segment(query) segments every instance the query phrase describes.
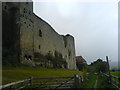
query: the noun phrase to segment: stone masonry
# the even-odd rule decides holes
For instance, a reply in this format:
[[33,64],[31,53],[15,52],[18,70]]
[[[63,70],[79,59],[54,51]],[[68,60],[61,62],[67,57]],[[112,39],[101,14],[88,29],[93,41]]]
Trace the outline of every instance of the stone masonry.
[[[2,11],[3,15],[2,18],[3,23],[2,28],[3,26],[3,33],[2,31],[3,37],[2,35],[3,41],[3,54],[4,56],[6,55],[8,56],[5,52],[5,55],[4,53],[7,49],[9,51],[9,57],[17,59],[20,63],[27,64],[35,65],[40,63],[39,59],[37,62],[36,63],[34,53],[37,53],[44,56],[48,54],[49,52],[54,58],[56,52],[60,53],[62,57],[67,63],[67,68],[70,69],[76,69],[75,51],[74,38],[73,36],[69,35],[63,36],[65,35],[59,35],[49,24],[33,13],[33,3],[31,2],[3,2],[2,5]],[[38,58],[40,59],[42,58]],[[51,66],[52,68],[52,65]]]

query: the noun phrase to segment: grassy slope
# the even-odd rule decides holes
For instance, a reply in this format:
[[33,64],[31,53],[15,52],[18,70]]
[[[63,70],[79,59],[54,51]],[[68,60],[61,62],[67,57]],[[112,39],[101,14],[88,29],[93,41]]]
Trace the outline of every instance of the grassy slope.
[[3,81],[2,79],[3,84],[9,83],[15,81],[21,80],[31,77],[53,77],[68,76],[74,76],[74,74],[84,75],[83,74],[83,72],[73,70],[63,69],[51,69],[40,67],[33,67],[35,68],[31,67],[25,67],[21,66],[23,67],[15,67],[3,68],[2,73],[3,76],[2,77]]

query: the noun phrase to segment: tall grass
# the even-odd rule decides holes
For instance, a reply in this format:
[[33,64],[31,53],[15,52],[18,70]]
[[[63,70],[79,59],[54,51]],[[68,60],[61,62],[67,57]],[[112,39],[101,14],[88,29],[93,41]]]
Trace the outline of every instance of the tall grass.
[[80,71],[73,70],[63,69],[56,69],[50,68],[36,67],[30,67],[20,66],[18,67],[8,67],[10,68],[6,67],[8,68],[3,68],[2,73],[2,80],[3,84],[5,84],[16,81],[25,79],[31,77],[41,77],[39,78],[46,77],[55,77],[70,76],[74,76],[74,74],[83,75],[84,73]]

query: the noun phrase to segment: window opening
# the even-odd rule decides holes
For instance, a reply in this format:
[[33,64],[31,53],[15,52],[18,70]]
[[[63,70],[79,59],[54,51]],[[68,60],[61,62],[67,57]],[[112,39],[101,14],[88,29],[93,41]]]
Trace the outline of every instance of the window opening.
[[40,29],[39,32],[39,36],[42,37],[42,33]]
[[39,48],[40,50],[40,46],[39,44]]

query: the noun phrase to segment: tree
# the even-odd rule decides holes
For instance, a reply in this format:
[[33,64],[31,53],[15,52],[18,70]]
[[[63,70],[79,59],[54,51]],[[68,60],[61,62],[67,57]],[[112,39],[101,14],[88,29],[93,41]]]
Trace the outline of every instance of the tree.
[[103,72],[107,72],[108,70],[107,62],[106,62],[101,59],[97,59],[97,61],[95,61],[92,63],[91,63],[89,67],[90,67],[89,71],[96,72],[101,72],[99,71]]

